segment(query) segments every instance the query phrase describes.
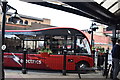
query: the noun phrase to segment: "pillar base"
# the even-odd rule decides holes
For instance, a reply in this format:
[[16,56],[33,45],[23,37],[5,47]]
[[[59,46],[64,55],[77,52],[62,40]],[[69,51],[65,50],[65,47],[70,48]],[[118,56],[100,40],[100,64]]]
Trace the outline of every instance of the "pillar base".
[[22,73],[24,74],[28,74],[27,73],[26,69],[22,69]]
[[63,75],[66,75],[66,70],[62,70]]

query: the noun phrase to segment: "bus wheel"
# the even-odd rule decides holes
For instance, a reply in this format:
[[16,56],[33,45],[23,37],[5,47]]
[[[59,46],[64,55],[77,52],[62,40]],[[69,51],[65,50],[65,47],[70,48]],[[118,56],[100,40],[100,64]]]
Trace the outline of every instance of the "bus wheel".
[[[87,73],[89,71],[83,69],[89,67],[89,64],[87,62],[83,61],[82,61],[78,63],[77,62],[76,69],[81,71],[79,72],[82,73]],[[80,70],[81,67],[83,70]]]

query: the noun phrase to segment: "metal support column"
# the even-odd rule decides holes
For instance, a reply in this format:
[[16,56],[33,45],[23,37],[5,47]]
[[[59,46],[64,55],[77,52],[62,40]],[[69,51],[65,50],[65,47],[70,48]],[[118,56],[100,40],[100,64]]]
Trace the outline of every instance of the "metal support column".
[[112,31],[113,36],[112,37],[112,41],[113,47],[115,45],[117,40],[116,33],[116,29],[117,25]]
[[93,35],[93,29],[91,32],[91,48],[95,47],[94,46],[94,42]]
[[22,69],[22,73],[25,74],[27,73],[26,68],[26,56],[27,52],[25,48],[23,51],[23,64]]
[[[2,32],[1,32],[1,37],[2,39],[1,39],[2,45],[1,46],[2,49],[1,49],[1,57],[2,59],[1,59],[2,61],[1,61],[1,66],[2,68],[1,68],[2,69],[1,71],[2,71],[2,73],[0,78],[1,78],[1,80],[4,80],[4,77],[5,77],[5,73],[4,73],[4,50],[6,49],[4,48],[5,46],[4,46],[5,45],[4,38],[5,38],[5,24],[6,24],[6,8],[7,8],[7,4],[8,2],[7,1],[2,1],[2,24],[1,24],[1,30]],[[2,78],[1,78],[2,77]]]

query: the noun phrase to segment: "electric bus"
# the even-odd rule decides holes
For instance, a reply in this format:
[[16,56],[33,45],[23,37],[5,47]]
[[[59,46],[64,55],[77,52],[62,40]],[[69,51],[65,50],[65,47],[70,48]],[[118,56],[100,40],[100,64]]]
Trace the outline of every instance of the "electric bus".
[[[57,27],[53,27],[51,28],[40,29],[34,30],[6,30],[5,33],[5,44],[7,47],[5,51],[4,52],[4,66],[7,67],[13,67],[22,68],[24,55],[23,51],[26,50],[26,68],[35,69],[39,69],[56,70],[63,70],[64,64],[64,54],[66,54],[66,70],[76,70],[76,66],[83,67],[93,67],[94,65],[94,60],[92,56],[90,45],[88,39],[82,31],[72,28]],[[49,51],[47,51],[48,49],[48,45],[49,47]],[[64,52],[66,49],[66,53]],[[47,49],[46,51],[44,50]]]

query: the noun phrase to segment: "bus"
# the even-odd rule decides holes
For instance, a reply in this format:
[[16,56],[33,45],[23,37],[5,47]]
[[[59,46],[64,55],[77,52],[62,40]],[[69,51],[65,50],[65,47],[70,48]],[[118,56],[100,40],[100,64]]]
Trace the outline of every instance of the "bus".
[[5,44],[7,47],[5,51],[4,52],[4,66],[7,67],[13,67],[22,68],[23,62],[23,50],[26,49],[26,68],[34,69],[38,69],[55,70],[63,70],[64,62],[64,50],[66,50],[66,70],[75,70],[77,69],[76,66],[83,67],[93,67],[94,65],[94,60],[92,56],[90,45],[88,39],[82,31],[73,28],[57,27],[54,27],[50,28],[41,29],[33,30],[6,30],[5,33]]

